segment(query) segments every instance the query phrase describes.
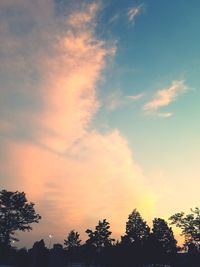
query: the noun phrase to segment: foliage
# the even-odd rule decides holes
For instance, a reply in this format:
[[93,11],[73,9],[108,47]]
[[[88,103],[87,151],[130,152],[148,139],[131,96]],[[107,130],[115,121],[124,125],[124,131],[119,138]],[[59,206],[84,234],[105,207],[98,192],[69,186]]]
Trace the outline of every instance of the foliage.
[[15,231],[19,230],[20,231],[28,231],[32,230],[31,223],[38,223],[41,218],[40,215],[35,212],[34,207],[34,203],[28,203],[24,192],[17,192],[19,191],[14,192],[4,190],[0,191],[0,241],[1,243],[9,246],[12,240],[18,241],[14,236]]
[[171,224],[173,224],[180,228],[182,231],[182,235],[186,236],[185,237],[185,241],[188,242],[196,241],[200,241],[200,209],[197,207],[193,209],[190,209],[192,213],[186,214],[183,212],[177,213],[170,217],[169,219],[171,222]]
[[160,218],[155,218],[153,221],[153,230],[152,228],[153,236],[157,242],[158,241],[167,253],[172,253],[177,251],[176,244],[177,242],[174,237],[172,229],[169,227],[166,221]]
[[129,215],[128,220],[126,223],[126,238],[128,238],[131,242],[131,243],[136,241],[139,242],[148,238],[150,234],[150,229],[146,222],[147,221],[144,221],[139,212],[135,209],[134,209],[132,213]]
[[48,263],[48,250],[45,245],[45,243],[43,239],[39,240],[41,241],[36,241],[33,245],[32,249],[29,250],[30,256],[31,259],[34,264],[32,265],[34,266],[41,267],[45,267],[49,266]]
[[64,240],[64,244],[67,248],[68,249],[75,248],[80,246],[81,241],[79,237],[80,235],[79,233],[74,231],[73,229],[72,231],[70,231],[66,240]]
[[95,231],[93,231],[89,229],[86,230],[87,235],[88,233],[89,238],[86,242],[86,244],[91,245],[92,245],[98,248],[103,247],[107,247],[112,245],[112,242],[114,242],[114,239],[110,238],[110,236],[112,232],[110,230],[109,232],[110,226],[109,222],[106,221],[106,219],[102,220],[104,221],[99,221],[97,226],[95,227]]

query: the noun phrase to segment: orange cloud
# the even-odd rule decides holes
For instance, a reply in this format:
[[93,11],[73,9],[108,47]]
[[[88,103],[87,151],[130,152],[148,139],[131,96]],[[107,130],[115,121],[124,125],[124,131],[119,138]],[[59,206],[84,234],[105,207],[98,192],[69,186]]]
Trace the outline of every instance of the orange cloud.
[[[86,227],[93,227],[99,219],[106,218],[111,222],[114,234],[119,237],[123,232],[126,218],[132,209],[136,207],[143,210],[144,214],[148,215],[150,208],[154,207],[155,199],[148,187],[141,169],[134,160],[126,141],[116,129],[104,135],[92,128],[92,120],[100,105],[96,95],[96,84],[102,78],[101,74],[106,65],[106,58],[113,55],[114,47],[107,48],[102,41],[97,39],[94,33],[96,4],[86,5],[83,10],[73,11],[67,21],[54,15],[52,8],[52,1],[36,1],[38,12],[31,10],[32,5],[31,1],[24,6],[30,18],[17,16],[16,21],[24,21],[34,22],[30,33],[24,29],[21,38],[12,35],[10,29],[6,28],[4,34],[10,41],[10,48],[6,53],[7,73],[14,75],[15,87],[5,80],[6,92],[2,86],[0,92],[7,100],[7,105],[3,105],[4,115],[2,116],[4,135],[1,141],[3,145],[3,154],[0,167],[4,175],[3,182],[4,186],[12,190],[24,190],[30,199],[36,203],[37,207],[43,218],[40,224],[31,235],[34,241],[34,236],[41,237],[46,236],[50,233],[54,235],[56,241],[62,242],[67,232],[74,227],[83,234]],[[13,94],[20,99],[12,101]],[[11,59],[13,48],[16,56]],[[42,11],[45,7],[44,24]],[[19,66],[18,71],[14,72],[17,63]],[[18,9],[25,2],[21,0]],[[19,50],[24,52],[20,55]]]
[[59,155],[37,146],[29,144],[10,144],[7,148],[10,163],[9,167],[11,176],[15,170],[15,179],[12,183],[12,188],[18,188],[20,183],[20,189],[26,191],[29,198],[36,202],[39,212],[42,214],[43,220],[40,224],[40,233],[47,236],[49,232],[54,234],[55,238],[59,240],[68,231],[72,228],[77,228],[83,235],[86,227],[93,227],[99,219],[106,218],[111,222],[113,231],[115,236],[119,237],[124,231],[125,222],[129,213],[135,207],[142,211],[146,216],[150,215],[155,204],[155,197],[150,192],[145,182],[145,178],[139,166],[133,161],[131,153],[126,142],[117,130],[104,136],[96,132],[87,133],[82,140],[71,148],[66,155]]
[[87,6],[87,12],[80,10],[82,11],[77,11],[77,12],[70,15],[67,21],[68,21],[69,25],[70,25],[77,28],[81,27],[81,28],[89,23],[93,20],[95,19],[96,13],[99,7],[97,3],[94,2]]

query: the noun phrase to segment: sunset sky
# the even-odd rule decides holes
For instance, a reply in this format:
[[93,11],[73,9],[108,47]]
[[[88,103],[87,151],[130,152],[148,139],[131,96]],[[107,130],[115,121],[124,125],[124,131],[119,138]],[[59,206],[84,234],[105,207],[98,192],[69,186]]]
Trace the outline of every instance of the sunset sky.
[[150,225],[154,217],[168,218],[173,214],[182,210],[188,212],[190,207],[199,206],[200,170],[199,158],[200,152],[200,17],[200,0],[175,0],[105,0],[99,1],[67,0],[0,0],[0,185],[2,189],[24,191],[28,199],[36,204],[35,208],[42,215],[42,220],[31,233],[17,234],[20,238],[19,246],[32,246],[33,242],[42,238],[48,242],[48,235],[52,234],[55,242],[63,242],[71,228],[81,233],[81,239],[86,239],[85,230],[94,227],[100,219],[106,218],[110,223],[113,236],[117,238],[124,234],[127,218],[133,209],[137,208]]

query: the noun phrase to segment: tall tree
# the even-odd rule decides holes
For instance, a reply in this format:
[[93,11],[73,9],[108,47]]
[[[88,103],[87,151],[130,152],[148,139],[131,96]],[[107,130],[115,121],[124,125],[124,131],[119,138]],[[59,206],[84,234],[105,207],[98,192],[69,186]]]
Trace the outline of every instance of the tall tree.
[[81,241],[79,237],[80,235],[79,233],[74,231],[73,229],[72,231],[70,231],[68,235],[66,240],[64,240],[64,244],[68,250],[69,249],[76,248],[80,246]]
[[126,225],[126,234],[125,238],[127,239],[128,238],[131,243],[135,242],[135,241],[139,242],[143,241],[149,237],[150,233],[150,229],[146,222],[147,221],[144,221],[139,212],[138,212],[135,208],[129,216]]
[[33,245],[33,246],[29,251],[29,253],[31,261],[31,266],[34,267],[45,267],[49,266],[48,263],[48,250],[45,245],[43,238],[42,240],[38,241],[36,241]]
[[155,218],[153,221],[153,228],[152,230],[153,236],[158,243],[162,246],[165,252],[169,253],[173,253],[177,251],[177,250],[176,246],[177,242],[174,237],[172,229],[169,227],[166,221],[160,218]]
[[180,228],[182,231],[182,235],[184,235],[186,243],[196,241],[200,241],[200,209],[197,207],[193,209],[190,209],[192,213],[186,214],[183,212],[177,213],[170,217],[169,219],[171,222],[171,224],[173,224]]
[[34,203],[30,202],[31,203],[28,203],[24,192],[13,192],[5,190],[1,190],[3,191],[0,191],[0,241],[1,243],[9,246],[12,240],[18,241],[19,240],[14,237],[15,231],[19,230],[20,231],[28,231],[32,230],[31,223],[38,223],[41,218],[40,215],[35,212],[34,207]]
[[91,245],[92,245],[98,248],[111,246],[114,241],[114,239],[110,238],[110,236],[112,233],[110,230],[109,232],[110,226],[109,222],[106,221],[106,219],[102,220],[104,221],[99,221],[97,226],[95,227],[95,231],[93,231],[89,229],[86,230],[87,235],[88,233],[89,238],[86,242],[86,244]]

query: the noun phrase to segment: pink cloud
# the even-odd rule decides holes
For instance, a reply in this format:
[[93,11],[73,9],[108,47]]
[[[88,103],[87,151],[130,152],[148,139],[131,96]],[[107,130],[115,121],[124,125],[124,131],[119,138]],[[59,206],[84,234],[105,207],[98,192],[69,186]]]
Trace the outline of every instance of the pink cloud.
[[92,21],[93,19],[94,21],[98,8],[99,10],[99,5],[96,3],[94,2],[87,6],[87,12],[80,10],[82,11],[77,11],[77,12],[70,15],[67,21],[70,25],[75,27],[77,28],[82,27],[86,25]]
[[156,93],[154,98],[149,102],[144,105],[144,110],[149,111],[156,110],[162,107],[167,106],[173,102],[175,101],[179,94],[180,94],[186,91],[187,89],[187,87],[184,81],[182,80],[178,81],[173,81],[170,87],[160,90]]
[[[34,201],[43,218],[41,222],[30,235],[34,241],[34,236],[46,236],[50,233],[54,235],[57,241],[62,242],[67,232],[74,227],[83,234],[86,227],[92,227],[99,219],[106,218],[112,223],[112,229],[116,237],[123,233],[126,217],[134,207],[142,209],[145,214],[149,214],[149,207],[154,207],[155,198],[147,185],[146,180],[139,165],[135,162],[126,141],[116,129],[106,135],[90,129],[92,120],[100,105],[96,95],[96,86],[98,81],[102,79],[102,71],[106,66],[106,58],[113,56],[114,48],[105,46],[104,42],[96,38],[94,32],[95,23],[94,19],[97,8],[96,4],[87,5],[81,10],[73,11],[68,20],[54,16],[52,1],[37,1],[34,6],[32,1],[21,0],[17,6],[20,10],[23,5],[29,17],[17,16],[16,21],[24,22],[29,18],[34,25],[33,29],[20,37],[11,34],[7,22],[3,34],[5,42],[4,47],[9,39],[9,47],[5,53],[6,73],[14,78],[15,86],[6,80],[5,87],[0,87],[0,93],[8,103],[3,106],[4,114],[0,128],[5,134],[2,140],[3,147],[0,168],[4,174],[3,183],[5,187],[14,190],[24,190],[30,200]],[[21,97],[18,105],[11,101],[12,95]]]
[[[126,219],[131,210],[135,207],[143,211],[143,214],[148,215],[153,211],[156,197],[152,195],[146,183],[146,179],[143,174],[141,169],[133,159],[131,153],[125,140],[117,130],[103,136],[97,132],[93,132],[87,133],[81,141],[75,145],[68,151],[67,155],[59,155],[37,146],[29,144],[18,144],[10,143],[7,147],[7,152],[10,163],[6,171],[11,176],[16,178],[12,182],[11,188],[19,188],[27,193],[28,198],[35,202],[37,208],[42,215],[43,219],[40,224],[40,229],[36,233],[48,236],[48,233],[53,233],[56,240],[61,241],[66,232],[73,228],[79,229],[84,239],[84,232],[87,227],[93,227],[99,219],[107,218],[111,223],[114,236],[118,237],[123,233]],[[57,219],[62,217],[62,223]]]

